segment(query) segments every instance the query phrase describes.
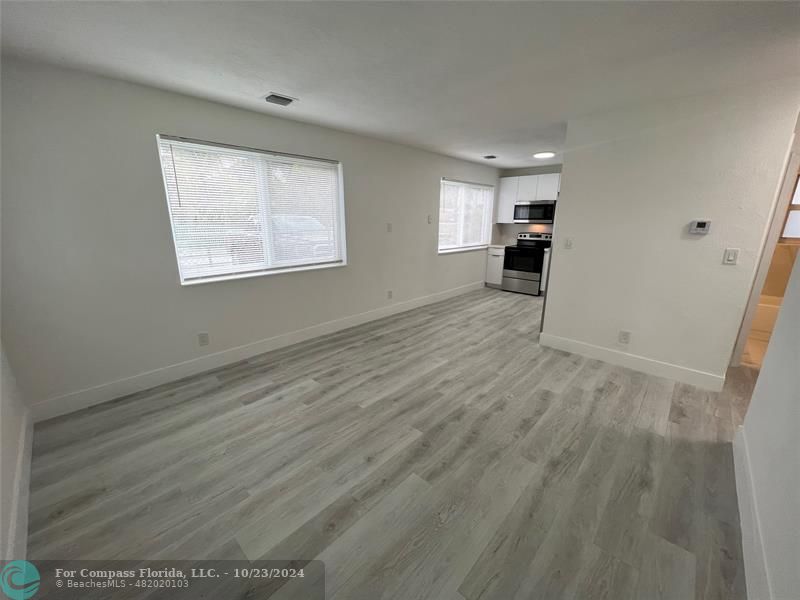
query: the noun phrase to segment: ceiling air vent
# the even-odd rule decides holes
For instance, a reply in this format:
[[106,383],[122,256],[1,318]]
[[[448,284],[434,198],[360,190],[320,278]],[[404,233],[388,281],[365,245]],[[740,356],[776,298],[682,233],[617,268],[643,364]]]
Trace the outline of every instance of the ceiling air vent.
[[275,93],[271,93],[265,98],[266,102],[282,106],[286,106],[290,104],[297,99]]

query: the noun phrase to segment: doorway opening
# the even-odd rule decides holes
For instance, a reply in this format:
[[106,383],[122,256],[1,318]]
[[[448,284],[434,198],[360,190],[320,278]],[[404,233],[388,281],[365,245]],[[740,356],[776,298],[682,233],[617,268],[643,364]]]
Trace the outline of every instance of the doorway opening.
[[800,117],[798,122],[788,159],[772,222],[765,241],[761,259],[732,359],[732,366],[744,365],[756,369],[761,368],[780,308],[791,271],[800,250]]
[[792,201],[785,215],[782,233],[774,249],[763,287],[760,294],[742,356],[741,363],[745,365],[760,368],[774,327],[793,265],[800,250],[800,189],[796,178]]

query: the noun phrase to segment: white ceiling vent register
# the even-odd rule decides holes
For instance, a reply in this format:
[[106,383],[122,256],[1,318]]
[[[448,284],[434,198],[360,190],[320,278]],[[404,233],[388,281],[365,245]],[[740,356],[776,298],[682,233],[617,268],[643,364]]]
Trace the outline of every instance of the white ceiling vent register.
[[280,94],[271,93],[265,97],[266,102],[274,104],[281,106],[287,106],[295,101],[297,99],[291,97]]

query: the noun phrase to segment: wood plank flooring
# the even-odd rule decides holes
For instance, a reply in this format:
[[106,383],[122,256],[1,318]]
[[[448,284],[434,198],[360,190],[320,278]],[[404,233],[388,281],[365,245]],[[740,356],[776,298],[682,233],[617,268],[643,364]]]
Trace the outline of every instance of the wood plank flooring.
[[[325,561],[327,597],[332,600],[377,599],[511,600],[516,599],[741,599],[746,598],[730,439],[747,408],[755,374],[747,369],[732,370],[724,392],[717,394],[537,345],[542,299],[485,289],[267,354],[35,426],[28,555],[34,559],[56,558],[131,559],[173,558],[319,559]],[[291,583],[275,596],[292,598]]]

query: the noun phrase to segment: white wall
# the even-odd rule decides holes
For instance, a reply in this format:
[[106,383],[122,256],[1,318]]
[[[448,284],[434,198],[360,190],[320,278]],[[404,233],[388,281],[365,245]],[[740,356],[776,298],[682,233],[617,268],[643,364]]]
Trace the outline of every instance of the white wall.
[[[715,389],[721,387],[742,318],[800,103],[800,81],[793,78],[763,86],[626,109],[569,122],[560,200],[556,219],[554,249],[542,343]],[[692,219],[712,219],[711,232],[705,236],[690,236],[685,228]],[[721,264],[725,247],[741,248],[738,267]],[[633,332],[628,347],[617,343],[619,329]],[[573,238],[573,250],[564,249],[565,238]]]
[[[484,251],[437,256],[438,184],[442,176],[495,184],[498,170],[412,148],[260,114],[145,87],[45,65],[4,59],[2,76],[3,240],[3,339],[23,392],[32,400],[37,418],[53,415],[284,344],[480,285],[486,268]],[[273,150],[338,159],[343,163],[349,265],[341,268],[180,287],[155,142],[157,132]],[[196,345],[196,332],[209,331],[212,345],[202,349]],[[394,231],[388,235],[385,223],[392,222]],[[392,302],[385,297],[390,288],[395,293]]]
[[0,560],[7,560],[24,558],[27,538],[28,487],[32,441],[32,421],[29,409],[19,393],[14,376],[8,363],[4,350],[0,349],[0,450]]
[[800,447],[798,433],[800,422],[800,261],[796,261],[744,423],[734,441],[736,475],[742,525],[742,538],[749,600],[786,600],[797,597],[800,586],[800,534]]

